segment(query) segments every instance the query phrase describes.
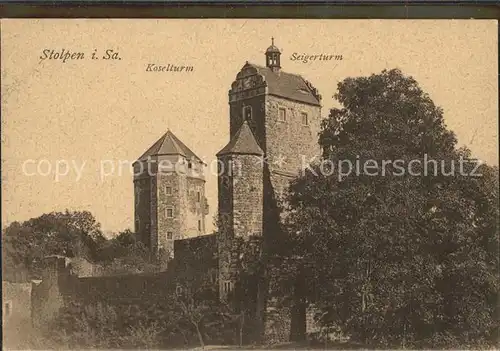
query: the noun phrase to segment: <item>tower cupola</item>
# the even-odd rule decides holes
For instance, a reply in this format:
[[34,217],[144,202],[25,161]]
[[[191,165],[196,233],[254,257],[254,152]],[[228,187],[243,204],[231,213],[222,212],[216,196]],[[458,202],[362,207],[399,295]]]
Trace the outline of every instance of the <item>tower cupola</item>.
[[265,54],[266,56],[266,66],[276,73],[279,72],[280,68],[281,68],[280,63],[280,59],[281,51],[274,44],[274,38],[272,38],[272,42],[271,46],[268,47]]

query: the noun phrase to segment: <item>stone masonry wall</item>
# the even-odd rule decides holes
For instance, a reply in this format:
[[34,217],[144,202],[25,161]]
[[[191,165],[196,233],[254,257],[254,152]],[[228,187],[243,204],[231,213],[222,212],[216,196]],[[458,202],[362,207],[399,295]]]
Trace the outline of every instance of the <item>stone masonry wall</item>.
[[[303,155],[308,162],[314,156],[319,155],[318,136],[321,120],[321,107],[297,102],[274,96],[267,95],[265,103],[266,105],[266,152],[270,165],[271,171],[280,171],[296,175],[301,168]],[[286,113],[286,119],[284,122],[279,120],[279,108],[285,109]],[[306,113],[308,117],[308,125],[303,125],[301,113]],[[282,158],[283,164],[281,167],[277,161]]]
[[228,290],[223,284],[235,283],[236,278],[234,265],[237,259],[234,255],[235,251],[234,247],[235,243],[234,238],[247,238],[251,236],[261,236],[263,229],[263,203],[264,199],[263,188],[263,166],[260,158],[254,155],[224,155],[220,159],[224,172],[219,178],[219,236],[218,241],[219,259],[220,291],[223,296]]
[[64,257],[52,257],[46,260],[42,282],[32,285],[31,298],[32,320],[37,327],[43,325],[55,317],[61,307],[70,302],[77,301],[84,303],[104,302],[112,304],[119,302],[147,301],[152,302],[163,299],[176,292],[177,285],[184,284],[188,281],[196,284],[205,280],[211,281],[216,287],[217,271],[216,239],[215,235],[207,235],[194,238],[175,241],[175,257],[167,271],[157,273],[94,277],[80,277],[73,275],[69,264],[70,260]]
[[217,237],[219,288],[220,298],[225,299],[224,288],[224,283],[234,279],[231,267],[231,243],[234,236],[233,226],[234,218],[232,214],[233,208],[233,184],[232,180],[227,173],[232,159],[231,155],[221,155],[218,160],[218,220],[217,227],[218,233]]
[[241,126],[244,120],[243,111],[243,106],[250,106],[252,110],[252,118],[248,120],[250,127],[260,147],[265,151],[265,127],[264,118],[266,114],[265,111],[265,95],[260,95],[251,97],[244,100],[238,100],[230,103],[230,137],[232,137],[238,130]]
[[[248,121],[256,139],[265,154],[265,163],[260,171],[261,177],[256,177],[257,172],[244,172],[240,180],[224,187],[223,182],[219,178],[219,210],[222,215],[228,214],[219,241],[219,267],[220,279],[233,279],[236,273],[231,263],[234,248],[231,245],[231,238],[225,238],[225,235],[246,236],[251,235],[256,225],[255,215],[261,216],[262,233],[266,238],[268,247],[275,245],[280,246],[282,232],[280,224],[284,215],[281,207],[283,198],[290,183],[315,157],[320,155],[320,149],[317,143],[321,120],[321,107],[267,94],[268,90],[265,83],[254,68],[247,65],[238,74],[229,91],[230,111],[230,136],[233,137],[245,119]],[[268,300],[266,338],[269,343],[288,341],[290,336],[292,306],[279,306]],[[256,202],[254,190],[262,191],[262,202]],[[244,111],[245,106],[250,106],[252,111],[250,120]],[[284,109],[286,116],[284,120],[280,120],[280,109]],[[307,117],[305,122],[303,118],[304,113]],[[253,169],[245,164],[246,169]]]
[[[158,250],[158,244],[159,246],[158,237],[158,224],[157,226],[158,220],[157,210],[158,198],[158,185],[157,176],[153,176],[150,180],[150,215],[149,234],[152,245],[151,247],[156,251]],[[148,227],[145,228],[148,230]]]
[[184,209],[185,213],[184,220],[184,232],[185,237],[192,237],[201,235],[205,233],[205,181],[201,179],[188,177],[186,180],[186,186],[187,190],[186,195],[186,201]]
[[226,170],[229,169],[232,158],[230,155],[224,155],[218,158],[218,214],[219,218],[218,229],[221,235],[219,236],[222,240],[229,233],[232,237],[233,219],[232,215],[233,207],[233,183]]
[[263,166],[260,161],[260,157],[252,155],[233,155],[233,161],[236,167],[233,177],[233,205],[234,227],[234,233],[235,237],[261,236],[263,223]]
[[135,232],[139,234],[144,241],[146,245],[150,245],[151,243],[149,235],[149,229],[151,218],[150,219],[151,211],[151,197],[150,199],[151,191],[151,177],[143,176],[145,177],[138,178],[134,180],[135,208]]
[[[181,238],[181,218],[179,217],[180,211],[180,200],[183,194],[180,184],[180,179],[177,173],[172,172],[158,175],[158,198],[157,207],[158,229],[158,237],[159,245],[169,252],[172,253],[174,249],[174,240]],[[173,217],[171,218],[167,217],[167,211],[170,207],[173,211]],[[172,232],[172,237],[170,240],[167,236],[168,232]],[[167,188],[170,188],[171,194],[167,194]]]
[[[152,217],[157,218],[157,225],[151,228],[152,241],[157,241],[159,246],[170,255],[174,252],[173,240],[202,235],[205,231],[205,217],[207,213],[205,194],[205,181],[203,177],[202,163],[198,162],[190,169],[188,165],[188,161],[178,156],[166,155],[159,157],[158,162],[166,166],[160,166],[153,177],[157,184],[152,190],[153,195],[151,203]],[[171,208],[172,216],[168,215]]]

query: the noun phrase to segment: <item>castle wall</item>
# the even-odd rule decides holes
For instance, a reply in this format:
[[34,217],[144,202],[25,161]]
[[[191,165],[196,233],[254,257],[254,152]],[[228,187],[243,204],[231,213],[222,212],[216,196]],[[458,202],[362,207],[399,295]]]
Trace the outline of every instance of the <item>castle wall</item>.
[[216,289],[218,282],[218,266],[217,243],[217,238],[215,234],[211,234],[175,241],[175,259],[169,268],[173,271],[176,278],[177,284],[190,286],[194,288],[208,284]]
[[217,287],[217,248],[215,235],[207,235],[183,240],[176,240],[174,245],[175,256],[167,271],[155,273],[91,277],[80,277],[73,275],[68,264],[69,260],[63,257],[50,258],[46,263],[42,281],[37,284],[33,283],[31,294],[32,321],[37,327],[45,324],[56,316],[60,308],[72,302],[79,302],[85,305],[100,302],[108,304],[129,303],[144,301],[151,303],[155,301],[165,301],[177,292],[177,287],[189,284],[194,288],[208,281],[212,286]]
[[67,289],[64,294],[68,300],[75,301],[80,301],[85,303],[98,302],[102,302],[113,303],[119,300],[124,301],[130,301],[147,299],[152,300],[156,300],[161,299],[175,291],[175,285],[172,284],[172,277],[166,272],[150,274],[133,274],[117,276],[77,278],[73,280],[72,286]]
[[57,313],[64,304],[63,294],[70,286],[70,274],[69,259],[61,256],[50,256],[45,259],[43,263],[44,267],[42,274],[42,281],[39,283],[32,283],[31,301],[32,321],[35,326],[40,326],[51,320]]
[[2,341],[3,349],[8,350],[20,350],[26,348],[26,340],[31,330],[31,307],[30,303],[32,283],[14,283],[2,281],[2,301],[3,305],[2,310]]

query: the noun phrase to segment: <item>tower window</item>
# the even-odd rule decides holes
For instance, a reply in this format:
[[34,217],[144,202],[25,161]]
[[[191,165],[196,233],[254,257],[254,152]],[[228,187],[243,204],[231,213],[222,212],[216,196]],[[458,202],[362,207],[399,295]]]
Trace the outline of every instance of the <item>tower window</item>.
[[135,231],[138,232],[140,231],[140,221],[141,220],[137,219],[135,221]]
[[201,220],[198,220],[198,231],[201,231],[202,229]]
[[309,125],[309,122],[307,113],[303,112],[301,113],[302,119],[302,124],[306,126]]
[[197,192],[197,202],[200,202],[201,200],[201,196],[200,192]]
[[169,218],[173,218],[173,208],[167,208],[166,211],[166,217]]
[[141,200],[140,196],[141,194],[141,189],[139,185],[138,184],[135,188],[136,205],[138,206],[140,204]]
[[181,295],[182,294],[184,290],[182,286],[178,284],[177,283],[176,289],[176,293],[177,295]]
[[166,236],[167,240],[172,240],[173,238],[173,233],[170,231],[168,231]]
[[279,121],[284,122],[286,121],[286,109],[284,108],[279,108],[279,112],[278,119]]
[[166,187],[165,188],[165,194],[168,195],[172,195],[172,187],[168,186]]
[[11,301],[7,301],[6,303],[5,301],[4,308],[4,312],[6,317],[10,317],[10,316],[12,313],[12,303]]
[[223,284],[223,289],[224,293],[228,293],[232,291],[233,285],[231,281],[225,281]]
[[243,109],[243,114],[244,118],[246,121],[250,121],[252,118],[252,107],[250,106],[244,106]]

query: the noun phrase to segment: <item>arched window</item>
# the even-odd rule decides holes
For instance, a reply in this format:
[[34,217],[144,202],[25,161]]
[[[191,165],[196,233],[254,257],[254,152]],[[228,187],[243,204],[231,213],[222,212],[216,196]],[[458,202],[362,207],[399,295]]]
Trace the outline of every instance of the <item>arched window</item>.
[[244,106],[243,109],[243,114],[244,120],[249,121],[249,123],[252,119],[252,107],[250,106]]

